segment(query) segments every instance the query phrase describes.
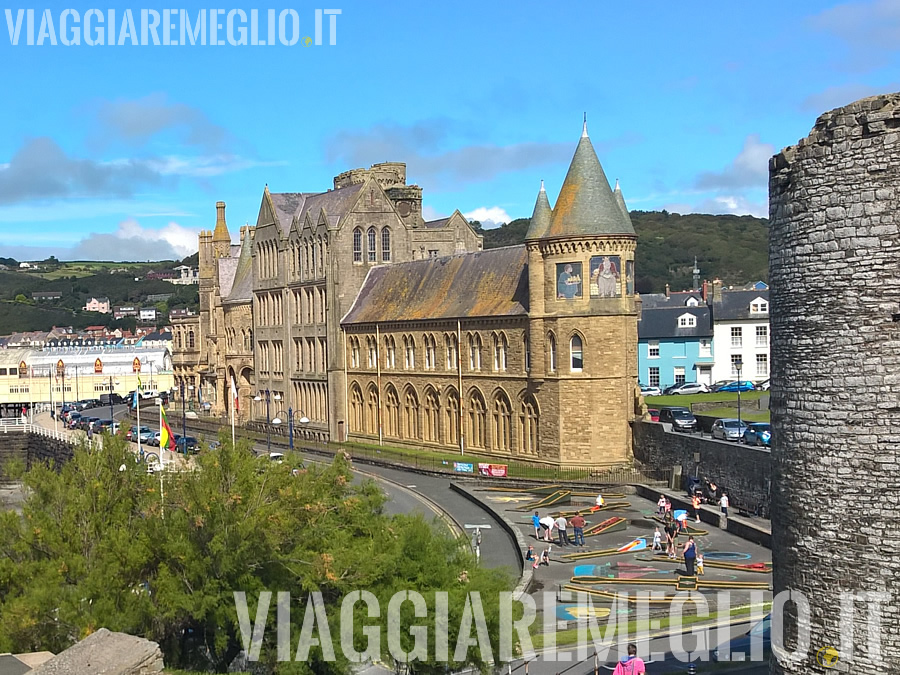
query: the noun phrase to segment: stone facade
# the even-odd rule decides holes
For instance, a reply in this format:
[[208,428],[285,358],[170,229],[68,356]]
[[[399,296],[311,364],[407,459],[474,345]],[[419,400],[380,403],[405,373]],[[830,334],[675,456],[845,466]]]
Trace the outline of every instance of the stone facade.
[[[773,512],[774,590],[801,591],[810,602],[811,653],[795,664],[782,659],[772,664],[772,673],[825,673],[814,657],[815,650],[827,644],[839,648],[847,631],[854,630],[855,652],[839,655],[854,673],[893,671],[900,659],[900,559],[893,552],[900,537],[900,435],[897,423],[900,374],[900,123],[900,93],[867,98],[820,116],[809,136],[770,160],[770,262],[772,334]],[[852,620],[838,613],[840,592],[886,591],[893,597],[882,607],[880,660],[867,651],[866,604],[858,603]],[[792,605],[787,606],[788,649],[794,649]]]

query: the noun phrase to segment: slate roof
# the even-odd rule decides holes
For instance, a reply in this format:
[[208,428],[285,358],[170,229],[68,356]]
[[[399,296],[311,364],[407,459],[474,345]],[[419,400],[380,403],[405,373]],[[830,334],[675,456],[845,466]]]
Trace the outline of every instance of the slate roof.
[[[710,308],[704,304],[694,307],[674,307],[651,309],[643,308],[638,326],[638,339],[693,338],[712,338],[713,330]],[[690,314],[696,317],[696,327],[678,327],[678,319],[685,314]]]
[[290,227],[295,216],[302,222],[308,213],[311,219],[315,220],[323,208],[326,212],[330,225],[337,225],[340,219],[351,207],[364,184],[359,182],[344,187],[321,193],[269,193],[282,231],[287,231]]
[[661,308],[678,307],[682,308],[687,307],[686,303],[691,297],[695,298],[700,305],[706,304],[703,300],[702,295],[699,291],[691,294],[680,293],[667,296],[661,293],[653,294],[641,294],[642,310]]
[[450,219],[450,217],[443,218],[424,222],[424,227],[432,229],[442,228],[446,226]]
[[10,654],[0,654],[0,675],[24,675],[32,670],[30,667],[14,656]]
[[768,319],[769,313],[750,314],[750,304],[759,297],[769,302],[769,290],[722,290],[722,301],[712,303],[713,312],[715,321],[727,321],[757,319]]
[[375,267],[370,270],[352,307],[343,320],[342,324],[363,324],[402,321],[526,315],[528,311],[527,255],[524,244],[476,252]]
[[541,185],[527,232],[525,238],[526,240],[541,238],[546,234],[549,228],[552,215],[552,210],[549,203],[543,181],[541,181]]
[[293,217],[306,197],[305,193],[270,193],[270,197],[275,210],[275,214],[277,223],[282,231],[286,231],[291,225]]
[[585,127],[553,210],[549,228],[545,237],[608,235],[622,234],[634,236],[635,232],[629,220],[625,218],[615,198],[589,138]]
[[613,194],[620,209],[628,225],[633,231],[633,226],[628,209],[622,192],[617,179]]
[[238,259],[234,257],[225,257],[217,259],[218,278],[219,284],[219,292],[221,297],[226,297],[230,294],[238,263]]
[[252,260],[252,238],[250,232],[246,232],[242,241],[241,253],[236,265],[233,281],[230,292],[227,296],[223,296],[223,304],[228,304],[246,302],[252,300],[253,279]]

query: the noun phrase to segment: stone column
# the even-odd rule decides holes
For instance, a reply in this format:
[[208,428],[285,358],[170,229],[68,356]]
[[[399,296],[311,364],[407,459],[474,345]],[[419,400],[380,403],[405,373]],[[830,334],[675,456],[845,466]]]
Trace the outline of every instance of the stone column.
[[[772,661],[771,673],[836,673],[816,662],[816,651],[830,645],[840,652],[852,630],[855,648],[839,656],[852,672],[895,672],[900,665],[900,387],[900,93],[867,98],[820,116],[809,136],[770,160],[770,265],[772,341],[772,387],[770,407],[774,426],[772,517],[775,591],[800,591],[808,598],[811,641],[800,662]],[[867,653],[867,606],[858,602],[853,619],[840,613],[840,593],[889,592],[892,598],[881,606],[881,658]],[[785,613],[787,649],[796,648],[793,625],[797,611]]]

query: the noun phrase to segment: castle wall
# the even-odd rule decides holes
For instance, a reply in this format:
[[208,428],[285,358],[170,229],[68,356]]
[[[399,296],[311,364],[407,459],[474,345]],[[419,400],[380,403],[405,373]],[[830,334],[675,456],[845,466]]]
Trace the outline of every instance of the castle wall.
[[[772,378],[771,401],[774,470],[772,502],[774,589],[804,592],[810,604],[812,645],[800,661],[772,663],[772,673],[828,673],[814,658],[815,650],[828,644],[839,648],[847,630],[855,633],[852,672],[880,672],[900,661],[900,558],[893,553],[900,538],[900,435],[897,390],[900,379],[900,147],[900,93],[865,99],[821,116],[809,136],[770,160],[770,270],[772,337]],[[860,603],[852,620],[838,612],[841,591],[881,591],[892,593],[892,601],[881,606],[881,658],[867,652],[866,606]],[[788,649],[794,648],[792,604],[787,606]],[[852,655],[841,653],[842,664]]]

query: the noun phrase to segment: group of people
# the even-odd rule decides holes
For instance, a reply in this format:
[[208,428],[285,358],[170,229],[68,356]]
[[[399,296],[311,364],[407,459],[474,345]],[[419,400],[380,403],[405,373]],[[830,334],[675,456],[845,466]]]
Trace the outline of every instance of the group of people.
[[[673,515],[671,510],[664,510],[664,530],[666,537],[666,547],[665,552],[669,558],[673,560],[677,558],[677,546],[676,541],[679,531],[686,529],[686,512],[680,512],[678,521]],[[689,536],[682,548],[681,554],[685,561],[686,576],[703,575],[703,560],[693,536]],[[658,526],[654,533],[652,551],[662,551],[662,539]],[[659,502],[669,501],[662,495]]]
[[[535,511],[532,520],[536,539],[548,542],[554,541],[552,536],[555,529],[557,536],[556,543],[560,546],[585,546],[584,535],[584,528],[586,524],[584,517],[579,514],[567,519],[562,514],[555,518],[550,515],[540,517],[539,512]],[[569,539],[569,530],[571,526],[573,537]]]

